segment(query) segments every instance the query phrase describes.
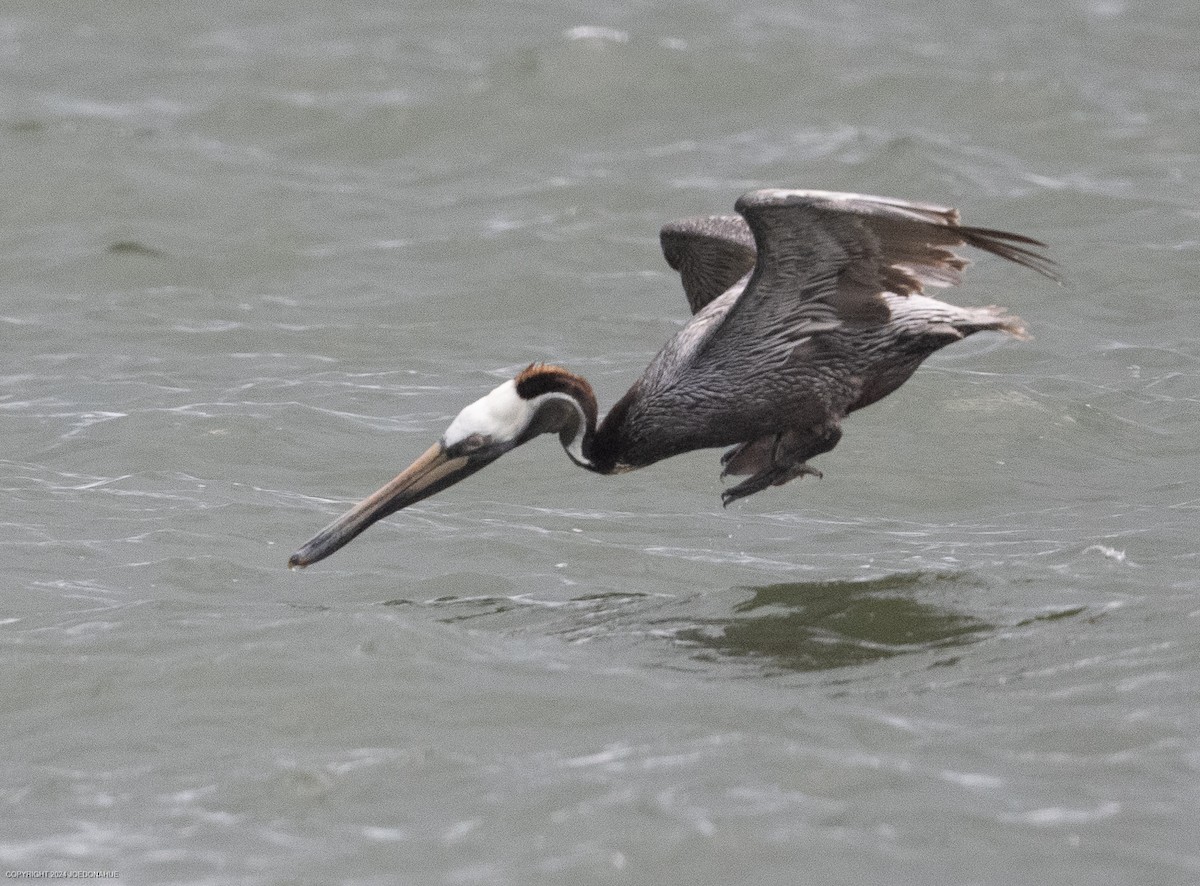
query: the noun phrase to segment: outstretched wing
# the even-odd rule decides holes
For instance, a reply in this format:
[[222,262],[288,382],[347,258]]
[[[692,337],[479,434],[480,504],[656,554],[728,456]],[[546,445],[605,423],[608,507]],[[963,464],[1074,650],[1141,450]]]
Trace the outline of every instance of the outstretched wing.
[[753,269],[756,256],[754,239],[745,221],[740,216],[708,216],[688,218],[667,224],[661,229],[660,238],[663,253],[670,267],[679,272],[693,315],[730,288]]
[[[958,283],[968,263],[954,248],[973,245],[1057,280],[1053,263],[1039,248],[1044,244],[1019,234],[960,225],[955,209],[882,197],[820,191],[762,190],[748,193],[736,201],[745,229],[732,217],[686,220],[664,230],[664,250],[671,265],[679,268],[696,314],[660,351],[605,423],[616,413],[629,428],[649,428],[676,441],[679,450],[756,439],[779,427],[782,397],[795,408],[802,401],[819,412],[821,396],[810,391],[797,361],[797,349],[819,334],[843,327],[864,329],[888,325],[894,299]],[[749,260],[746,229],[754,240],[753,271],[737,276]],[[856,346],[869,347],[868,340],[886,341],[887,337],[867,336]],[[656,453],[670,447],[660,439]],[[998,315],[981,309],[992,320]]]
[[727,313],[720,330],[713,330],[712,339],[732,334],[762,338],[786,332],[791,338],[851,324],[885,324],[890,316],[884,292],[905,295],[923,292],[925,287],[958,285],[969,262],[952,250],[958,246],[973,245],[1058,281],[1053,262],[1037,249],[1043,243],[1018,234],[960,225],[956,209],[859,194],[816,191],[767,189],[746,193],[736,203],[754,238],[758,258],[744,292]]

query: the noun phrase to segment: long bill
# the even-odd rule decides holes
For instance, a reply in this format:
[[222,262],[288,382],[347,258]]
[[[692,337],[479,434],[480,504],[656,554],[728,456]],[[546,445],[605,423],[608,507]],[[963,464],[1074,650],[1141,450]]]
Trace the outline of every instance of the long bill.
[[303,568],[332,554],[380,519],[449,487],[490,463],[495,457],[450,456],[442,444],[438,443],[431,447],[410,466],[386,485],[353,507],[326,527],[293,554],[288,561],[289,568]]

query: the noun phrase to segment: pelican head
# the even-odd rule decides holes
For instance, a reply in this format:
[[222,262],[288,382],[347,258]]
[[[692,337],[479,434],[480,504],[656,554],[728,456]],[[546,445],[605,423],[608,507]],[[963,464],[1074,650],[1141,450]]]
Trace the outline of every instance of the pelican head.
[[289,567],[305,567],[336,552],[375,522],[454,485],[529,440],[544,433],[558,433],[564,449],[577,464],[592,467],[583,454],[583,442],[595,428],[596,404],[592,389],[584,379],[558,367],[535,364],[463,409],[450,424],[440,439],[393,480],[328,525],[289,558]]

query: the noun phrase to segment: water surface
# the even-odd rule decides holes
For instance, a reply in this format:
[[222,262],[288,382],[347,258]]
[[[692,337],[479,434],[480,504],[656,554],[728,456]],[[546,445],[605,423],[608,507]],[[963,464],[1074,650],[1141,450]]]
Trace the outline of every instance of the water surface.
[[[1200,817],[1196,298],[1200,15],[1193,3],[871,4],[349,4],[317,9],[261,0],[240,4],[15,6],[0,15],[1,287],[2,548],[9,578],[0,628],[7,692],[0,864],[7,870],[118,871],[126,883],[975,883],[1184,884],[1200,880]],[[614,479],[578,472],[550,439],[532,444],[455,489],[380,524],[334,558],[300,574],[283,568],[290,550],[425,449],[461,407],[535,359],[558,361],[588,376],[610,405],[687,315],[681,291],[657,251],[657,227],[682,215],[727,212],[743,190],[774,185],[865,191],[956,204],[967,220],[1047,239],[1069,282],[1062,288],[992,258],[980,261],[956,300],[1005,304],[1030,324],[1033,342],[978,337],[942,352],[896,395],[851,418],[824,474],[720,508],[717,453],[697,453]]]

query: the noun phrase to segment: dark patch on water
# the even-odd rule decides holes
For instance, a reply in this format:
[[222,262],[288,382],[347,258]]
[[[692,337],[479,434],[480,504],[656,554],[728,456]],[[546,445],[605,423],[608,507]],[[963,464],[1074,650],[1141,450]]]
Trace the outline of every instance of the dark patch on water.
[[107,253],[115,255],[132,255],[155,258],[163,258],[165,254],[157,249],[135,240],[122,240],[111,243],[107,248]]
[[1016,627],[1026,627],[1041,622],[1051,622],[1080,615],[1086,611],[1087,607],[1083,606],[1077,606],[1060,610],[1056,610],[1034,616],[1017,622]]
[[[675,633],[676,639],[698,647],[697,656],[707,660],[732,657],[760,660],[768,670],[813,671],[863,664],[903,654],[960,646],[976,641],[995,627],[974,617],[913,599],[903,592],[946,580],[961,582],[961,575],[900,574],[872,580],[783,583],[750,588],[754,596],[733,608],[733,618],[709,620]],[[939,664],[950,664],[953,659],[942,659]]]
[[47,129],[47,125],[43,122],[39,120],[31,118],[21,118],[11,122],[8,127],[14,134],[20,135],[39,134],[43,132]]

